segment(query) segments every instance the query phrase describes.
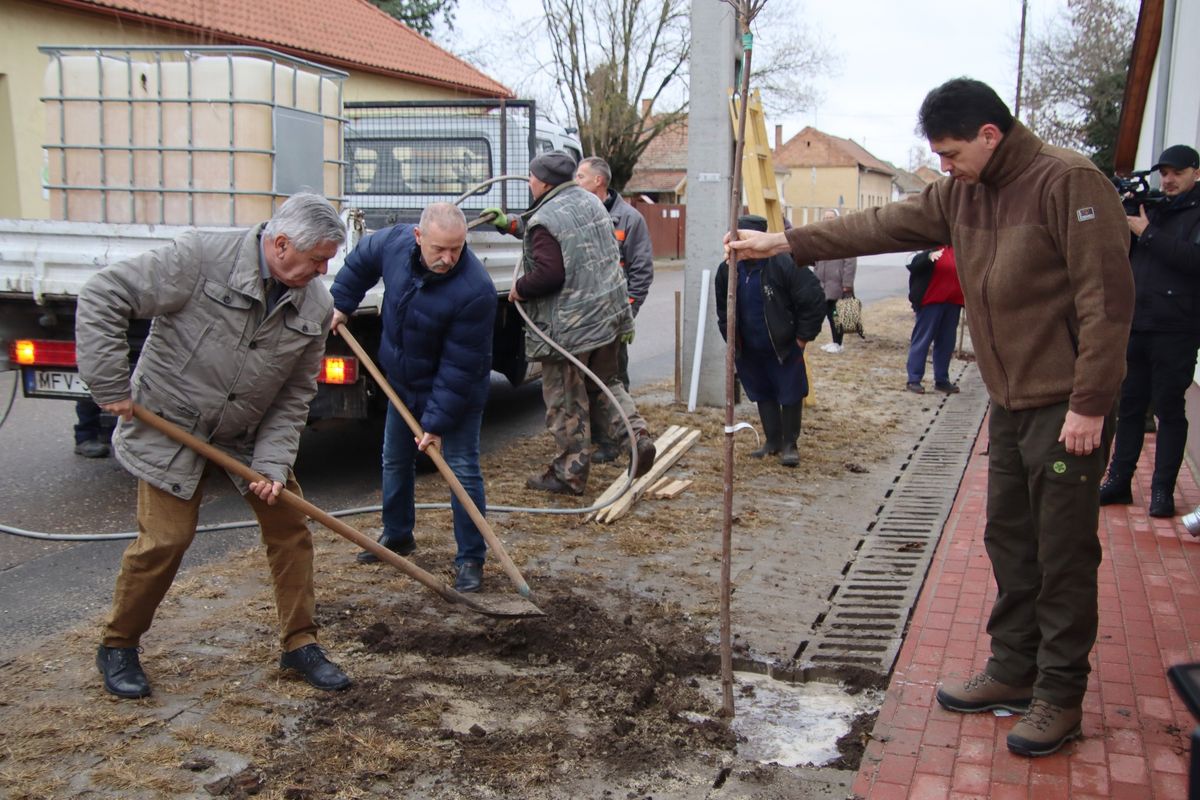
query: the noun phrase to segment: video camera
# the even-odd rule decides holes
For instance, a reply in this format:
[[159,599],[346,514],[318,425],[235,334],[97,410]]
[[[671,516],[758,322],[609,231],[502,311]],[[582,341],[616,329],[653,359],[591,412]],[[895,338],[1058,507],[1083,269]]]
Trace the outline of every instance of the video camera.
[[1123,177],[1114,175],[1111,180],[1120,195],[1125,212],[1130,216],[1139,216],[1141,206],[1149,210],[1169,200],[1161,190],[1151,189],[1147,176],[1152,174],[1153,170],[1133,171],[1128,177]]

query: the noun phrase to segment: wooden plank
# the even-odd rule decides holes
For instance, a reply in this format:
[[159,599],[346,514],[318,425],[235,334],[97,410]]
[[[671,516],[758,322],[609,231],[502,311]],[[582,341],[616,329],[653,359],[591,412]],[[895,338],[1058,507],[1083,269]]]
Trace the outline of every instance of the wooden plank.
[[655,492],[655,496],[661,499],[675,499],[694,483],[691,479],[678,479],[672,481],[669,485]]
[[649,486],[656,482],[692,447],[702,434],[698,429],[692,429],[668,451],[658,456],[654,465],[648,473],[637,480],[629,490],[614,504],[598,513],[597,521],[609,524],[627,513]]
[[666,476],[650,487],[649,492],[655,493],[663,489],[674,481],[673,477]]
[[[656,447],[668,447],[678,440],[687,429],[677,425],[670,425],[656,441]],[[609,485],[593,503],[594,506],[615,498],[625,481],[625,476],[623,473]],[[594,521],[600,512],[593,512],[585,516],[584,521]],[[600,509],[603,511],[608,509]]]

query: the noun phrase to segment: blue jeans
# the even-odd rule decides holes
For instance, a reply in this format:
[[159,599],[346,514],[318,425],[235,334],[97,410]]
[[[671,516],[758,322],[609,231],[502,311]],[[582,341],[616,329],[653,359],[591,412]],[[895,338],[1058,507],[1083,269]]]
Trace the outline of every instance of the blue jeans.
[[[414,493],[416,445],[413,434],[397,410],[389,405],[386,420],[382,453],[383,539],[392,544],[412,539],[415,522]],[[442,452],[445,460],[481,512],[486,513],[484,485],[479,462],[479,447],[482,413],[482,409],[467,414],[456,429],[443,433]],[[456,564],[460,565],[467,560],[483,563],[487,544],[465,509],[452,494],[451,499],[455,539],[457,544]]]
[[924,306],[917,311],[907,362],[907,380],[911,383],[920,383],[924,377],[926,360],[932,343],[932,355],[935,383],[949,383],[949,365],[955,347],[956,335],[962,307],[951,303],[936,303]]

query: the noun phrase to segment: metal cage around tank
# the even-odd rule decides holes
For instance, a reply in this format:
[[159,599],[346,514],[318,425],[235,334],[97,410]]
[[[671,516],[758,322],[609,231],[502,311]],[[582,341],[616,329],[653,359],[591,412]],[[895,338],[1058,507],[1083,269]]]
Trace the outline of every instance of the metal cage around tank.
[[79,221],[220,226],[249,225],[270,217],[278,200],[304,188],[342,201],[342,106],[345,72],[264,48],[248,46],[106,46],[49,45],[38,48],[49,57],[42,100],[46,108],[45,183],[54,217]]

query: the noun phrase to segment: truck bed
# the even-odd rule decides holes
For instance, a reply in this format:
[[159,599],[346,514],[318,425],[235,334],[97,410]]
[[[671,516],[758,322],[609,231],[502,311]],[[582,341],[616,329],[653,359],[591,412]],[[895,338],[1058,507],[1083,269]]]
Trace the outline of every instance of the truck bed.
[[[27,298],[41,306],[47,299],[62,300],[76,297],[84,282],[100,269],[162,245],[189,230],[182,226],[98,223],[51,220],[26,220],[0,219],[0,295],[6,299]],[[496,285],[498,294],[507,294],[515,265],[520,257],[520,241],[496,232],[475,230],[468,233],[468,246],[484,264]],[[378,311],[383,290],[380,283],[364,299],[361,309]],[[330,284],[343,263],[347,251],[343,247],[330,263],[325,282]]]

